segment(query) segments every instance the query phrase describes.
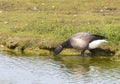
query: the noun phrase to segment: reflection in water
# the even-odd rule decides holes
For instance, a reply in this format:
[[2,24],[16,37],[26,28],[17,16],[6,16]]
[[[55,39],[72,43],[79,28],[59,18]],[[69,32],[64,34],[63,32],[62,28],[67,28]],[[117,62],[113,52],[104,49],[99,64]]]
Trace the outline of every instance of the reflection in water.
[[78,56],[60,56],[52,58],[51,58],[47,56],[8,56],[7,54],[1,53],[0,56],[0,84],[119,84],[120,82],[120,70],[119,72],[120,66],[119,68],[120,62],[114,62],[109,59],[111,58],[105,57],[87,57],[83,58]]

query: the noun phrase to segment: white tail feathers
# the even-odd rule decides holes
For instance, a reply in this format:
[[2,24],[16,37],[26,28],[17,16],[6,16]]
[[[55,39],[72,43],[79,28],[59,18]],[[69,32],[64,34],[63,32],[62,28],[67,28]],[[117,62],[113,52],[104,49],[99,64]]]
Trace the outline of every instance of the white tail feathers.
[[92,49],[99,47],[102,43],[106,43],[109,42],[105,39],[101,40],[95,40],[90,43],[89,44],[89,48]]

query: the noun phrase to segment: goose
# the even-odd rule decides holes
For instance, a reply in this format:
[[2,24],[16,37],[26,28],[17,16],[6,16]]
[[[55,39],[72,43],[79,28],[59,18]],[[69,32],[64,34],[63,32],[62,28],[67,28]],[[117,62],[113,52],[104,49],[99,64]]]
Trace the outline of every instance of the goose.
[[93,34],[85,32],[81,32],[74,34],[69,38],[65,41],[63,42],[59,45],[53,50],[53,56],[55,56],[59,54],[64,48],[72,48],[76,49],[81,50],[81,56],[82,56],[86,55],[83,53],[88,49],[92,54],[92,49],[98,48],[101,44],[107,42],[107,41],[104,36],[99,35],[95,34]]

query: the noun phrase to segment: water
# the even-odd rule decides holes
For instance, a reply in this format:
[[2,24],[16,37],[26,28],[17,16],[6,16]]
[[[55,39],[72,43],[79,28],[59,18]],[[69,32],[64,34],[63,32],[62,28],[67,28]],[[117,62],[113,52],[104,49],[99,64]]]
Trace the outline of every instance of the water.
[[112,62],[111,57],[87,57],[83,58],[79,56],[60,56],[52,58],[48,56],[21,56],[23,55],[19,56],[13,55],[12,56],[6,53],[1,52],[0,55],[0,84],[120,84],[120,62],[118,61],[113,61]]

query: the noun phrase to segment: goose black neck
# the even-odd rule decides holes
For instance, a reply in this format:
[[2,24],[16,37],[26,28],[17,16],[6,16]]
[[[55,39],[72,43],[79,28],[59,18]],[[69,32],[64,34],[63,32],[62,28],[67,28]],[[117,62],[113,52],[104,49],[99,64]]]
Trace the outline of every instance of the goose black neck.
[[56,48],[55,49],[53,52],[53,56],[55,56],[59,54],[63,49],[64,48],[60,45]]
[[64,48],[72,48],[72,46],[69,39],[65,41],[60,45]]
[[59,54],[63,49],[64,48],[72,48],[72,47],[69,40],[68,40],[66,41],[65,41],[56,48],[55,49],[53,52],[53,56],[55,56]]

